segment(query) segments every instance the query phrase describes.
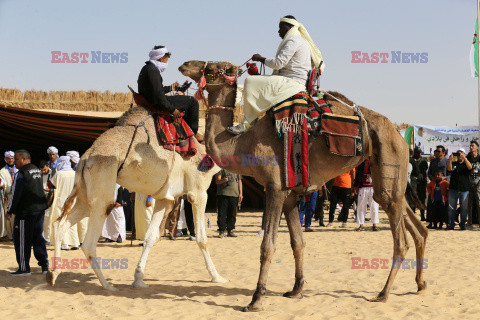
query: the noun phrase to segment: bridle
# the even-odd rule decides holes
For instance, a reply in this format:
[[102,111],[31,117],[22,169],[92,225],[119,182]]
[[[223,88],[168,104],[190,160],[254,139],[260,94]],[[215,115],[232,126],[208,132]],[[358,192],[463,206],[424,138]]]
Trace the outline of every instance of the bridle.
[[[197,83],[198,89],[194,96],[198,100],[203,100],[208,108],[208,104],[205,97],[203,93],[207,86],[220,86],[227,85],[232,86],[237,83],[238,73],[228,74],[227,69],[232,65],[228,62],[219,72],[210,74],[206,73],[205,74],[205,70],[208,65],[210,61],[206,61],[204,65],[200,70],[201,76]],[[224,77],[224,82],[218,83],[211,83],[216,80],[220,78],[220,77]]]

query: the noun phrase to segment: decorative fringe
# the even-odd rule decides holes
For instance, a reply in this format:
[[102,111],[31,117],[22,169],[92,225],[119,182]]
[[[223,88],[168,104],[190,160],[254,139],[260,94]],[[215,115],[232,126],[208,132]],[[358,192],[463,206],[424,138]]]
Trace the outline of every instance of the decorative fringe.
[[294,113],[292,117],[286,117],[275,121],[276,131],[278,136],[282,138],[283,134],[287,133],[291,131],[294,133],[300,134],[302,131],[302,127],[303,121],[306,117],[306,114],[302,113]]

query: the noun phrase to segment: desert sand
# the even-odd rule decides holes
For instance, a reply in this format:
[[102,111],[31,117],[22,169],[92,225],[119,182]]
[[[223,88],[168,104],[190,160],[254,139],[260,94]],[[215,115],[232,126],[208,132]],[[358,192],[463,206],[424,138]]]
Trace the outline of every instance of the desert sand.
[[[28,277],[12,277],[8,273],[16,270],[13,242],[0,242],[0,319],[78,319],[82,318],[109,319],[300,319],[480,319],[480,306],[478,302],[480,274],[478,270],[480,256],[476,251],[480,236],[478,227],[465,231],[430,231],[426,253],[428,267],[425,271],[427,290],[425,295],[416,295],[415,270],[400,270],[387,303],[374,303],[366,300],[376,296],[385,283],[390,268],[393,245],[386,214],[381,212],[380,232],[372,232],[368,221],[368,231],[354,232],[356,225],[350,218],[346,229],[336,222],[334,228],[319,228],[318,223],[312,224],[317,232],[304,234],[307,243],[305,253],[305,282],[304,299],[296,300],[282,297],[283,293],[292,288],[294,280],[294,262],[285,221],[282,219],[276,250],[270,270],[265,310],[257,313],[242,313],[239,309],[249,303],[258,278],[260,238],[256,236],[261,220],[261,212],[240,212],[237,217],[237,238],[216,238],[216,213],[207,213],[212,226],[208,231],[210,252],[219,273],[230,281],[224,284],[211,283],[200,252],[195,242],[180,238],[173,242],[164,238],[153,247],[148,260],[145,277],[148,288],[136,289],[131,287],[135,267],[141,253],[140,241],[105,244],[99,244],[97,252],[103,259],[128,259],[126,269],[104,270],[104,274],[120,291],[114,292],[103,290],[91,268],[67,270],[60,275],[54,288],[46,287],[45,278],[32,255],[31,265],[33,274]],[[352,269],[352,257],[389,259],[388,269]],[[81,251],[62,251],[63,259],[85,258]],[[415,259],[414,243],[409,237],[410,249],[406,258]],[[49,255],[53,254],[53,247],[49,247]]]

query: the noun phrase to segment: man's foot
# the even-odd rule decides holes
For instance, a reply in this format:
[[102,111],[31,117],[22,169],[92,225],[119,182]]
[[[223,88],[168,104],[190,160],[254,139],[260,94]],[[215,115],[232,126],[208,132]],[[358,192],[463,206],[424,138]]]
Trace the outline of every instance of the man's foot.
[[319,225],[321,227],[325,227],[325,224],[322,222],[320,222]]
[[[79,250],[79,247],[77,246],[75,246],[70,249],[71,250]],[[113,241],[112,240],[112,242],[113,242]]]
[[372,231],[379,231],[379,230],[377,226],[373,226],[372,229]]
[[196,241],[196,237],[194,236],[190,236],[189,239],[191,241]]
[[230,237],[237,237],[237,236],[232,229],[230,232],[229,230],[227,236]]
[[313,232],[316,230],[314,230],[309,227],[305,227],[305,232]]
[[432,223],[431,223],[428,225],[427,226],[428,229],[432,229],[433,227]]
[[447,230],[454,230],[454,226],[449,226],[448,225]]
[[202,143],[204,140],[204,135],[201,135],[203,134],[197,132],[195,136],[195,137],[199,143]]
[[464,226],[460,226],[460,230],[462,231],[466,230],[466,227]]
[[243,124],[240,124],[236,126],[228,127],[227,126],[226,131],[234,135],[239,135],[245,132]]
[[47,266],[42,266],[42,274],[47,274],[48,272],[48,266],[46,267]]
[[169,235],[169,239],[172,240],[176,240],[176,239],[173,235]]
[[118,243],[122,243],[123,241],[120,235],[119,235],[116,241]]
[[224,231],[219,231],[218,239],[219,238],[224,238],[224,235],[225,237]]
[[10,273],[10,275],[15,276],[29,276],[31,275],[30,271],[25,271],[17,270],[17,271]]
[[364,225],[360,225],[359,227],[355,229],[355,231],[360,232],[360,231],[364,231],[363,226]]
[[345,222],[344,223],[343,221],[342,226],[344,229],[347,225],[347,223]]
[[331,223],[329,223],[325,226],[328,228],[333,227],[333,224]]

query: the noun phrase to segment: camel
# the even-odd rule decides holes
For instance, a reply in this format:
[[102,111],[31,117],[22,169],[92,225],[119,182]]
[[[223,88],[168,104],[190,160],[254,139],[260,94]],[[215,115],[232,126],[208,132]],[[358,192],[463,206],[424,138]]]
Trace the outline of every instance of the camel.
[[[275,249],[280,216],[284,213],[288,226],[295,263],[295,282],[292,290],[284,294],[285,297],[301,298],[304,283],[303,264],[303,253],[305,245],[298,215],[296,191],[285,189],[282,173],[283,167],[283,143],[274,133],[273,120],[268,115],[261,118],[246,132],[238,136],[231,135],[224,128],[233,125],[233,117],[236,83],[231,84],[218,74],[237,74],[239,67],[227,62],[208,62],[195,60],[186,62],[178,68],[180,72],[198,82],[203,73],[210,75],[210,82],[207,77],[208,106],[209,106],[205,138],[207,151],[220,167],[237,174],[254,177],[257,182],[266,188],[266,226],[261,247],[259,279],[250,304],[241,310],[246,311],[254,311],[261,310],[265,295],[268,272]],[[374,198],[387,213],[394,242],[393,258],[402,262],[409,247],[406,230],[410,232],[414,240],[418,262],[423,261],[428,231],[414,214],[408,205],[404,196],[407,185],[407,171],[409,152],[407,145],[394,126],[386,117],[364,107],[360,107],[367,125],[363,128],[365,156],[344,157],[331,154],[323,137],[309,137],[310,184],[320,186],[331,179],[356,167],[366,159],[370,160],[374,190]],[[277,156],[279,166],[239,166],[231,162],[218,160],[233,156],[247,155],[263,157]],[[331,104],[334,114],[353,115],[352,102],[340,93],[330,92],[325,98],[327,103]],[[392,267],[384,288],[373,301],[387,301],[392,286],[399,267]],[[423,293],[426,288],[422,268],[417,268],[415,280],[418,288],[418,293]]]
[[[213,175],[221,169],[217,165],[204,173],[197,169],[205,154],[205,147],[197,142],[197,155],[185,159],[178,152],[167,150],[160,145],[156,137],[154,121],[149,111],[142,107],[134,107],[125,112],[116,125],[99,136],[82,157],[77,167],[74,187],[64,206],[62,215],[54,227],[54,241],[55,249],[53,269],[47,273],[47,281],[52,287],[61,271],[54,261],[60,261],[61,243],[65,231],[85,216],[90,216],[87,234],[82,246],[83,251],[90,263],[96,256],[96,245],[100,236],[105,219],[113,207],[113,192],[116,182],[129,190],[150,195],[156,199],[153,217],[145,236],[142,254],[135,271],[133,287],[146,287],[143,278],[148,254],[154,244],[160,238],[160,226],[173,207],[175,199],[185,194],[192,205],[195,225],[196,241],[201,251],[213,282],[227,282],[218,273],[209,254],[205,226],[205,210],[208,191]],[[103,287],[112,291],[116,290],[103,276],[101,268],[93,268]],[[144,122],[144,126],[134,127]]]

